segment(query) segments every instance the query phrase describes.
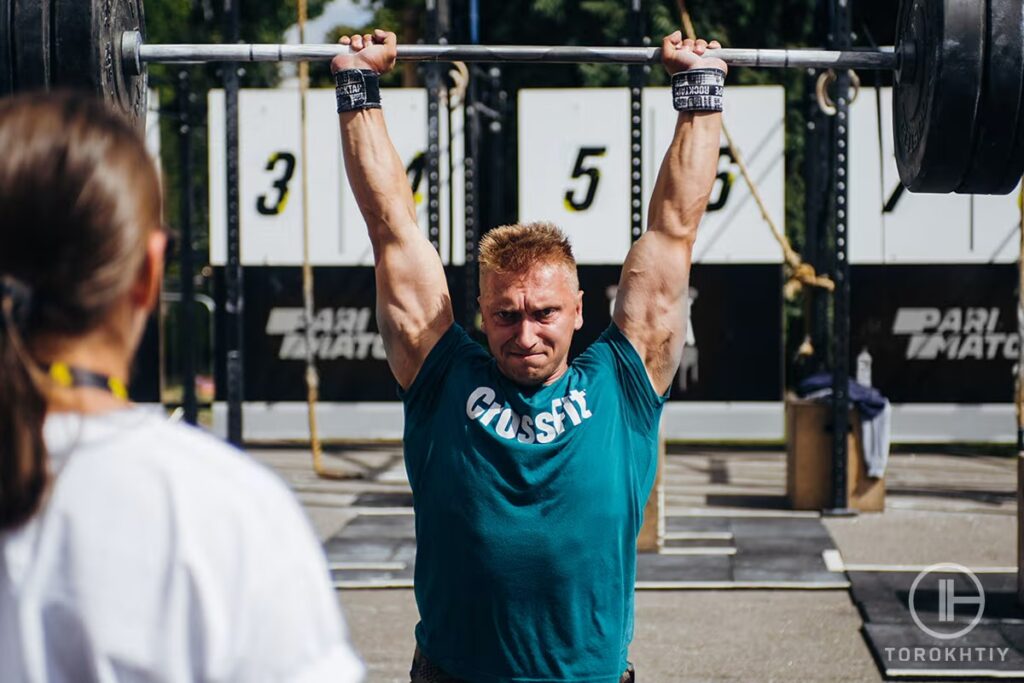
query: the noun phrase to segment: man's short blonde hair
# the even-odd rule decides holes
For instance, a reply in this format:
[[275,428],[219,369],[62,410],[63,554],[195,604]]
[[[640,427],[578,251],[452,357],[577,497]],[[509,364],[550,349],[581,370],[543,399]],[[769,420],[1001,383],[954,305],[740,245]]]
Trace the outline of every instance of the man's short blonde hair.
[[501,274],[526,272],[529,268],[539,263],[565,265],[570,269],[574,279],[578,282],[576,264],[571,245],[566,235],[554,224],[543,222],[507,225],[495,228],[486,233],[480,241],[479,252],[479,261],[480,273],[491,272]]

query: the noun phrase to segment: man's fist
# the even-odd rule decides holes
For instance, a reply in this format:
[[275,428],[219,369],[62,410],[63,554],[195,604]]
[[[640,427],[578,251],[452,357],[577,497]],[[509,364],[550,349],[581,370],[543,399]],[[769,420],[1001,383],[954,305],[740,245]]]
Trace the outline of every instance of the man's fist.
[[397,39],[394,33],[376,29],[373,34],[344,36],[339,40],[340,44],[349,46],[351,51],[349,55],[337,55],[331,62],[332,73],[348,69],[364,69],[371,70],[379,74],[383,74],[391,70],[395,65],[397,53]]
[[728,73],[728,66],[723,60],[703,56],[707,49],[720,49],[721,45],[716,41],[708,42],[704,40],[683,39],[681,32],[677,31],[664,38],[662,48],[662,58],[664,66],[670,75],[695,68],[716,68]]

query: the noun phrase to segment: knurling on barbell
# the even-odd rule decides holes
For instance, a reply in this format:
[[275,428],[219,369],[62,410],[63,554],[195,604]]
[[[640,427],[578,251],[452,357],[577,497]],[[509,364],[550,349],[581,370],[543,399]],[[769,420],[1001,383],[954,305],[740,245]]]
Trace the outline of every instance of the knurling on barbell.
[[[1024,10],[1018,0],[901,0],[898,12],[896,49],[833,51],[807,49],[775,50],[723,49],[714,53],[734,66],[895,70],[893,122],[896,157],[902,183],[914,192],[1004,194],[1015,188],[1024,170]],[[338,45],[150,45],[145,42],[142,0],[0,0],[0,31],[6,35],[8,52],[0,51],[0,94],[39,87],[72,86],[90,88],[143,127],[146,113],[146,67],[151,63],[324,61],[348,49]],[[511,62],[519,63],[654,63],[660,60],[660,49],[648,47],[402,45],[397,49],[400,61]]]

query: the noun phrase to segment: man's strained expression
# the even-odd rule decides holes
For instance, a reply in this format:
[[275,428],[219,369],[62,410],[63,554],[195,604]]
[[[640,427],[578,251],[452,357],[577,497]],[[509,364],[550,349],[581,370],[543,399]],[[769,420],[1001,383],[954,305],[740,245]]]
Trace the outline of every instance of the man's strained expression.
[[519,384],[526,385],[548,384],[560,378],[567,369],[567,357],[574,332],[582,327],[582,296],[574,269],[567,264],[541,262],[520,273],[501,273],[484,270],[481,274],[481,294],[479,298],[483,328],[490,350],[503,374]]

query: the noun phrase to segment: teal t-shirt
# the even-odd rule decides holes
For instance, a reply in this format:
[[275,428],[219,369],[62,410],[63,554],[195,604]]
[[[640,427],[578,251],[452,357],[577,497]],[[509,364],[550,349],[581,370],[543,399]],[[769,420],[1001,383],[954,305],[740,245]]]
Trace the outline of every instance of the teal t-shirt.
[[405,410],[405,461],[414,499],[417,546],[415,592],[421,620],[416,629],[417,643],[427,658],[453,676],[475,682],[522,681],[577,681],[619,683],[633,631],[636,540],[656,473],[657,432],[664,399],[654,391],[639,355],[614,323],[551,386],[523,387],[502,376],[490,354],[454,324],[430,352],[412,386],[402,394]]

